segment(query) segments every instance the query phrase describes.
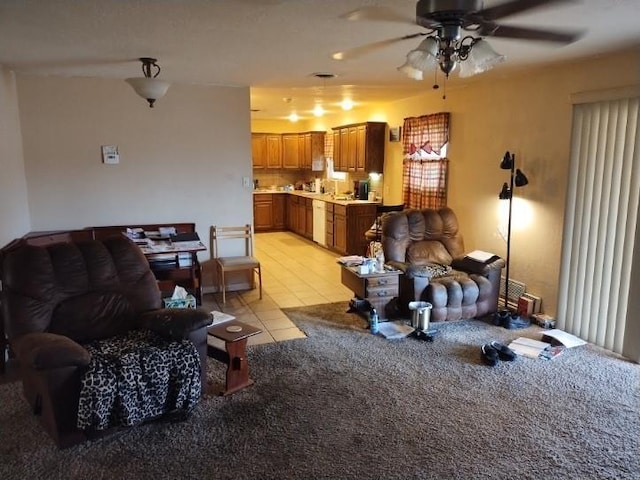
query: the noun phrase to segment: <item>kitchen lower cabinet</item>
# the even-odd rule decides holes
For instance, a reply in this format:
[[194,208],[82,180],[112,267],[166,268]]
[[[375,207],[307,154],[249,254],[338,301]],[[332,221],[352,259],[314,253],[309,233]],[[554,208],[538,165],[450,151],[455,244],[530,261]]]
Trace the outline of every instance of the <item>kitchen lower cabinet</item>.
[[343,255],[365,255],[367,248],[367,241],[365,234],[375,222],[377,209],[376,204],[348,205],[333,204],[332,207],[327,207],[326,228],[325,233],[328,247]]
[[273,227],[276,230],[284,230],[286,227],[286,200],[288,195],[282,194],[274,194],[272,197]]
[[[375,222],[377,209],[376,204],[342,204],[324,200],[325,206],[325,237],[326,247],[342,255],[366,255],[367,243],[365,234]],[[257,193],[253,194],[254,202],[254,228],[256,232],[280,230],[288,230],[308,239],[313,239],[313,199],[283,192],[284,193]]]
[[253,195],[254,207],[254,231],[258,232],[262,231],[283,230],[286,228],[285,218],[286,218],[286,194],[272,194],[262,193]]
[[304,235],[306,238],[313,239],[313,200],[310,198],[305,198],[305,228]]

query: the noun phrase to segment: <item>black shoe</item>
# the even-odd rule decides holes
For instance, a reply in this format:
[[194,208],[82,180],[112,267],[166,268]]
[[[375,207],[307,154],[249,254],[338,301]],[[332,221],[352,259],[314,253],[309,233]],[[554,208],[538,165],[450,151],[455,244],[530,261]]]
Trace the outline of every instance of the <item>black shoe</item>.
[[490,344],[491,347],[495,349],[497,353],[500,360],[507,361],[511,361],[515,360],[516,356],[517,356],[515,352],[504,344],[494,341],[493,340]]
[[481,348],[481,352],[482,358],[485,363],[490,366],[495,366],[497,363],[499,358],[498,351],[493,347],[489,344],[484,344]]
[[529,327],[531,323],[529,319],[520,316],[516,314],[510,314],[503,323],[502,327],[509,329],[516,329]]

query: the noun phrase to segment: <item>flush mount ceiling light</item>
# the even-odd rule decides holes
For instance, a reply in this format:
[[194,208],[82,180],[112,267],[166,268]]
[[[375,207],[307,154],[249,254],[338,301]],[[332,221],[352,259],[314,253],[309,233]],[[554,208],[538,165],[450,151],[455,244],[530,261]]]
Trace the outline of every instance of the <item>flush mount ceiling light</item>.
[[145,77],[139,77],[127,78],[125,81],[131,85],[137,94],[149,102],[149,107],[153,109],[155,101],[163,97],[166,93],[170,85],[169,83],[156,78],[159,74],[161,70],[155,58],[143,57],[139,59],[142,63],[142,70]]

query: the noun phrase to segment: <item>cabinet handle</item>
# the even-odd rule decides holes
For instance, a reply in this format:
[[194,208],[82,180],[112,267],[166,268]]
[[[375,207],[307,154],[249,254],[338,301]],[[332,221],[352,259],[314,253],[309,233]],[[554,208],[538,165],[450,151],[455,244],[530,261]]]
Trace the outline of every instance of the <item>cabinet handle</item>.
[[375,294],[379,297],[382,297],[387,296],[387,291],[385,290],[383,291],[379,291]]
[[385,285],[389,282],[385,279],[379,279],[378,284],[381,285]]

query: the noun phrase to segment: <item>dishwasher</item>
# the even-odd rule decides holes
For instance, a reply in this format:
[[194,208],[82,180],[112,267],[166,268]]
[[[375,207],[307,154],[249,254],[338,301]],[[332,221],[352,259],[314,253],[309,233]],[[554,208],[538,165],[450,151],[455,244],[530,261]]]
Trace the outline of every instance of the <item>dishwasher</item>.
[[319,200],[314,199],[312,203],[313,211],[313,241],[323,246],[326,246],[326,239],[325,232],[326,222],[326,214],[325,201]]

